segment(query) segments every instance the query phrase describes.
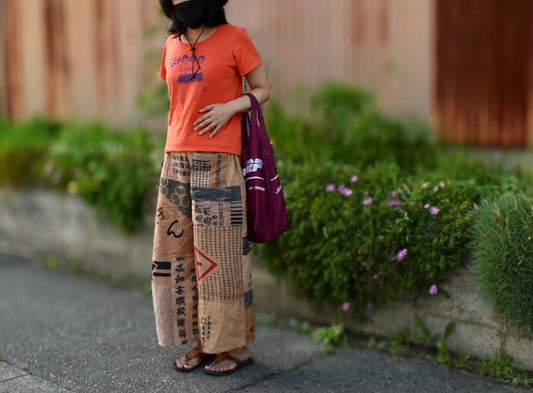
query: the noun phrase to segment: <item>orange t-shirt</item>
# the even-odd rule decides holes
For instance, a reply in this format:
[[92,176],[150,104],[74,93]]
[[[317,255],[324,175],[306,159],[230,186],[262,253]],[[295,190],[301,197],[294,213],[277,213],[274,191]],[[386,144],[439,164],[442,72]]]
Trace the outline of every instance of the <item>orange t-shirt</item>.
[[[196,54],[198,61],[193,63],[191,47],[189,43],[181,42],[177,36],[172,35],[166,40],[160,72],[160,76],[167,81],[170,103],[167,137],[165,152],[182,152],[186,151],[203,152],[220,152],[241,155],[241,114],[234,115],[213,138],[209,138],[209,132],[201,136],[194,129],[193,122],[203,114],[198,111],[207,105],[227,102],[242,96],[242,77],[261,65],[262,61],[254,44],[244,29],[236,26],[227,24],[219,26],[212,36],[196,44]],[[198,71],[192,80],[192,70]]]

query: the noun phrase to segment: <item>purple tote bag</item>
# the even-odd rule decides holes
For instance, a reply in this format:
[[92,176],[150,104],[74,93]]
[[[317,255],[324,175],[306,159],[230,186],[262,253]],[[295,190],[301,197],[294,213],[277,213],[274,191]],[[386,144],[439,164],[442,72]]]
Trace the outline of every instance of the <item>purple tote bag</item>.
[[246,191],[247,210],[248,240],[258,243],[264,243],[275,239],[287,230],[290,225],[285,201],[280,180],[275,163],[273,148],[269,139],[261,108],[255,96],[249,93],[252,106],[250,114],[242,114],[243,126],[241,164],[243,169]]

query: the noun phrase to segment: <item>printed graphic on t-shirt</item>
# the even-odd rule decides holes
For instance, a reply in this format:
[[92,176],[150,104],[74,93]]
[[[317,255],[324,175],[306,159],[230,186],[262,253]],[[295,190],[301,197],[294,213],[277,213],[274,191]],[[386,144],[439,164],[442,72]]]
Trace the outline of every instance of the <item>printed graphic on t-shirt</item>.
[[206,58],[203,54],[198,57],[186,54],[180,57],[174,57],[171,61],[169,67],[171,69],[178,66],[178,73],[177,84],[186,84],[194,82],[203,82],[202,64],[205,62]]

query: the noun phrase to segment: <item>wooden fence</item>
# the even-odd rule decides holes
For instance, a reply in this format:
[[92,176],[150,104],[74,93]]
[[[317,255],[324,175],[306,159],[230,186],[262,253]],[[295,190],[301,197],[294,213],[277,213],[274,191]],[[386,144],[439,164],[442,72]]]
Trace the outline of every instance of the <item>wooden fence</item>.
[[[432,121],[439,129],[444,138],[454,142],[499,146],[532,146],[533,139],[533,0],[230,0],[226,8],[229,21],[246,28],[256,43],[268,68],[274,96],[290,107],[328,80],[361,85],[375,92],[382,108],[394,115],[413,114]],[[165,38],[165,19],[161,14],[156,0],[94,0],[82,2],[75,0],[0,0],[0,114],[18,120],[41,114],[62,119],[102,119],[114,125],[127,127],[147,123],[146,115],[137,106],[137,97],[148,87],[160,83],[157,78],[157,59]],[[154,124],[163,131],[166,122],[162,119]],[[155,54],[156,61],[147,60],[150,53]]]
[[[151,66],[154,78],[157,70],[156,64],[147,62],[147,51],[159,51],[163,44],[165,20],[158,10],[157,1],[137,0],[94,0],[83,2],[76,0],[1,0],[0,29],[4,37],[0,49],[5,54],[0,79],[7,93],[0,102],[0,112],[20,120],[37,113],[63,118],[77,117],[83,119],[98,117],[117,125],[143,121],[136,104],[136,98],[149,82],[142,78]],[[331,79],[362,85],[376,92],[385,108],[395,113],[413,112],[424,117],[429,116],[430,102],[430,18],[432,1],[408,0],[267,0],[231,0],[226,8],[229,22],[246,27],[255,41],[267,64],[275,96],[288,104],[304,90],[298,87],[314,88]],[[150,41],[142,34],[153,28],[160,30]]]

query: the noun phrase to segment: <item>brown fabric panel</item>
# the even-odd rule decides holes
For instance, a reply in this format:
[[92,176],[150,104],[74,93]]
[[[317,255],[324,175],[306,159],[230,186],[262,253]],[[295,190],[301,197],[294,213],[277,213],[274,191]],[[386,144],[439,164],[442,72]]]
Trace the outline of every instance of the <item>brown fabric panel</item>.
[[152,286],[158,338],[160,345],[165,346],[184,344],[195,340],[199,332],[197,310],[198,298],[195,269],[192,222],[190,215],[190,200],[188,183],[190,178],[190,169],[189,164],[185,156],[167,155],[162,170],[156,213],[153,256]]

